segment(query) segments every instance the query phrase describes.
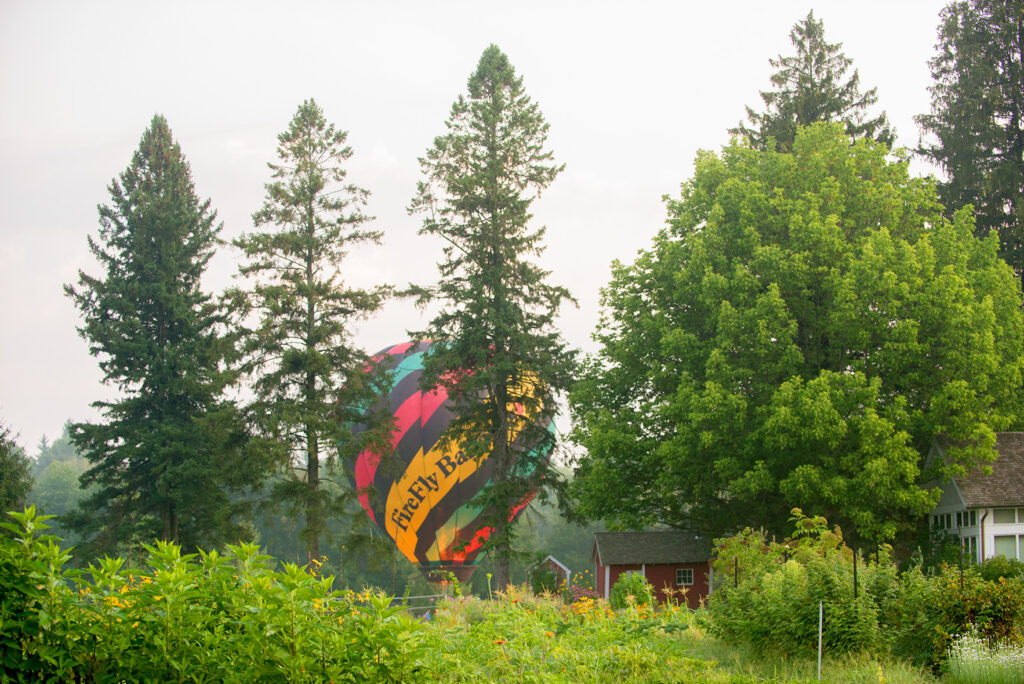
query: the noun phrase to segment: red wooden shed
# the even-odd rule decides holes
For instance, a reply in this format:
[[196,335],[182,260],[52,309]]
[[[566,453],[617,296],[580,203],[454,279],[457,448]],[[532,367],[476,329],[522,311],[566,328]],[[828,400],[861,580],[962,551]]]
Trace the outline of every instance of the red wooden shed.
[[664,602],[667,596],[666,588],[676,591],[686,589],[686,604],[691,608],[697,608],[709,594],[711,569],[709,561],[711,544],[696,534],[673,531],[651,531],[647,532],[608,532],[595,534],[591,560],[595,563],[596,588],[599,595],[606,598],[620,575],[629,571],[641,572],[655,589],[657,601]]

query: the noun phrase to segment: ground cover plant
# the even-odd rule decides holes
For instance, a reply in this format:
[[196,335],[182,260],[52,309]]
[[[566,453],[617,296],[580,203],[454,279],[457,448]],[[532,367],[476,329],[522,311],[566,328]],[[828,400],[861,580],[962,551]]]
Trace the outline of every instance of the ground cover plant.
[[967,684],[1010,684],[1024,680],[1024,647],[1006,643],[992,642],[979,636],[975,629],[955,639],[950,649],[948,668],[951,681]]

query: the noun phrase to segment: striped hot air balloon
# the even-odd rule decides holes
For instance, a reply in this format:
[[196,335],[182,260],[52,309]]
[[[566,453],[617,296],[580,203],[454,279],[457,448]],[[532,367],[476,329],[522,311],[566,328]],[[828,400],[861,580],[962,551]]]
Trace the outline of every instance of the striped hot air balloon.
[[[398,549],[433,582],[442,578],[437,571],[451,571],[461,581],[467,580],[478,562],[480,549],[493,530],[483,522],[483,510],[469,503],[491,479],[493,466],[489,459],[466,458],[457,441],[440,439],[454,417],[445,390],[441,388],[423,392],[420,385],[424,355],[430,347],[430,342],[394,344],[373,356],[373,363],[385,364],[392,376],[391,389],[380,405],[394,417],[394,426],[390,444],[391,453],[383,455],[369,447],[358,454],[351,468],[352,481],[362,507],[380,530],[392,539]],[[533,498],[532,493],[507,512],[512,521]],[[554,426],[549,419],[539,424],[553,432]]]

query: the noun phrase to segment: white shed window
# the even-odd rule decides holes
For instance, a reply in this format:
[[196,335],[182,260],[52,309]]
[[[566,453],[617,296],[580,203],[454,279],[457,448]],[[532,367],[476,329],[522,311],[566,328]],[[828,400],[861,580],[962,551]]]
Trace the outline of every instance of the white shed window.
[[678,568],[676,571],[676,585],[693,585],[693,570],[689,568]]

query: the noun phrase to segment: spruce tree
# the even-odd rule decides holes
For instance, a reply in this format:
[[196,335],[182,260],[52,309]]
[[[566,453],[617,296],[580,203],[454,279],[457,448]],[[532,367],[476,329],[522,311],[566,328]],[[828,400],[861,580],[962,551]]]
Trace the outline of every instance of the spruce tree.
[[929,62],[933,77],[931,114],[916,117],[920,128],[935,138],[920,145],[919,154],[935,162],[948,176],[940,185],[940,196],[950,213],[969,203],[975,208],[977,234],[982,237],[994,229],[1000,237],[1001,254],[1018,275],[1024,274],[1024,66],[1024,3],[989,0],[950,3],[943,11],[935,57]]
[[273,496],[306,517],[303,532],[310,558],[320,558],[319,541],[325,535],[327,518],[339,502],[323,482],[339,461],[339,449],[358,449],[348,429],[362,420],[359,409],[370,404],[374,385],[363,371],[368,356],[352,342],[353,324],[380,309],[390,290],[383,286],[366,289],[348,286],[342,278],[341,262],[354,245],[380,242],[381,233],[363,228],[371,219],[362,212],[370,192],[346,181],[345,162],[353,155],[345,132],[328,123],[321,108],[311,98],[300,105],[286,130],[278,136],[278,162],[267,164],[272,171],[263,207],[252,216],[255,227],[267,229],[245,235],[234,242],[247,257],[239,275],[252,278],[249,289],[232,292],[237,312],[257,320],[243,335],[244,370],[252,379],[255,398],[247,409],[267,452],[275,455],[286,471],[274,487]]
[[790,39],[796,49],[796,54],[788,57],[780,55],[768,62],[777,70],[770,78],[775,89],[760,93],[766,110],[761,114],[748,106],[746,110],[751,127],[742,123],[728,132],[744,137],[756,149],[766,150],[769,138],[774,138],[777,151],[791,151],[798,127],[817,122],[842,122],[852,138],[868,137],[891,146],[895,137],[884,112],[877,117],[867,118],[867,110],[877,102],[877,88],[860,93],[859,74],[855,68],[851,76],[845,76],[853,62],[841,52],[842,43],[829,43],[825,41],[823,22],[815,20],[812,9],[805,19],[794,25],[790,33]]
[[451,439],[459,440],[468,457],[494,459],[493,477],[478,499],[488,512],[493,533],[488,543],[495,555],[498,587],[507,585],[514,530],[508,519],[509,512],[539,486],[559,484],[545,456],[552,436],[542,424],[556,412],[555,396],[570,386],[575,357],[553,325],[559,306],[572,298],[566,289],[549,283],[549,274],[530,259],[542,253],[545,228],[530,229],[530,205],[563,169],[545,147],[549,127],[535,102],[529,98],[507,57],[493,44],[486,49],[468,83],[468,96],[460,95],[451,108],[446,133],[438,137],[420,162],[424,178],[408,211],[424,215],[420,234],[441,236],[447,243],[437,286],[420,289],[421,302],[440,301],[442,309],[416,337],[436,341],[425,362],[424,386],[443,385],[454,403],[456,416],[448,432]]
[[236,460],[239,438],[232,406],[221,397],[229,377],[221,366],[228,344],[221,334],[223,319],[210,296],[202,291],[200,280],[216,247],[220,228],[209,201],[197,198],[188,165],[164,118],[157,114],[144,134],[128,168],[109,184],[110,204],[99,206],[99,235],[88,239],[90,250],[104,271],[98,278],[80,271],[77,284],[64,286],[84,318],[79,331],[98,360],[105,382],[120,389],[119,399],[93,403],[103,413],[101,422],[73,424],[72,441],[91,466],[80,479],[92,492],[73,517],[73,524],[91,538],[94,551],[114,551],[119,541],[165,539],[192,548],[236,540],[227,488],[244,485],[245,468]]

